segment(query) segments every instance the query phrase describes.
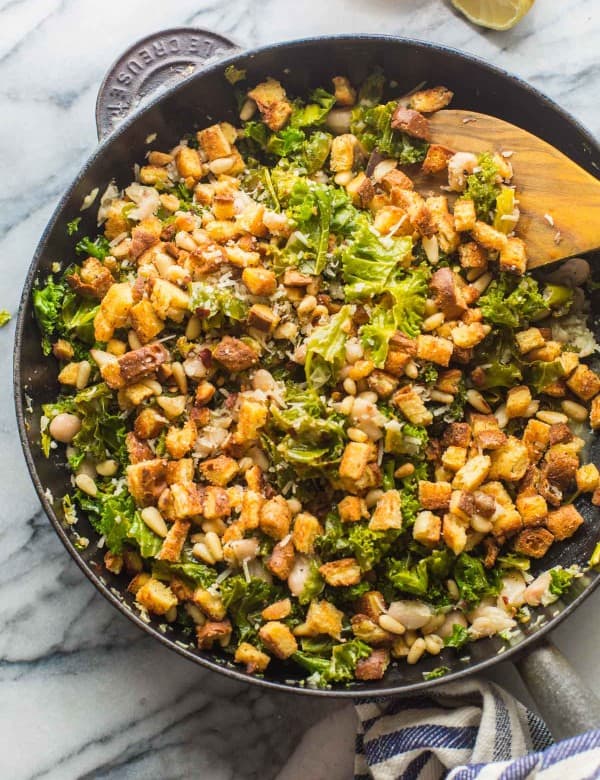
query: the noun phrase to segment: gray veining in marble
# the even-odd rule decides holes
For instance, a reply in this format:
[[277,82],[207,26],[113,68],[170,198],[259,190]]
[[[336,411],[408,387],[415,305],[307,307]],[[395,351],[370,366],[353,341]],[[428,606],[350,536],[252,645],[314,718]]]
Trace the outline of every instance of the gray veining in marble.
[[[215,780],[275,777],[307,728],[329,714],[328,723],[312,730],[280,780],[350,778],[353,714],[330,715],[337,705],[302,698],[263,693],[204,672],[155,644],[109,607],[72,563],[42,514],[27,475],[16,434],[10,377],[13,324],[0,331],[0,506],[0,777],[12,780],[91,778],[116,780],[201,777]],[[441,42],[475,53],[523,76],[569,109],[597,135],[600,131],[600,70],[597,53],[600,36],[600,7],[596,0],[540,1],[520,26],[508,34],[485,32],[466,23],[445,0],[261,0],[178,0],[174,4],[148,0],[104,0],[0,0],[0,268],[0,307],[16,312],[20,288],[36,242],[58,198],[95,144],[94,100],[105,69],[133,40],[162,28],[188,24],[215,30],[249,46],[306,35],[345,32],[387,32]],[[598,593],[556,633],[556,640],[594,690],[600,692],[600,675],[596,661],[600,627],[594,616],[600,601]],[[494,677],[518,691],[515,672],[500,668]],[[334,758],[337,769],[319,769],[315,755]]]

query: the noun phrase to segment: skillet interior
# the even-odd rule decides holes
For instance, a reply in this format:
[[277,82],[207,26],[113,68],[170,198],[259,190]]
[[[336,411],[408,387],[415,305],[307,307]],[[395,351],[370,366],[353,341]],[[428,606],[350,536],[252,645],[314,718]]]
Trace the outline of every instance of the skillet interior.
[[[133,164],[142,160],[148,148],[146,136],[157,132],[156,148],[169,148],[187,131],[218,119],[237,120],[236,106],[231,90],[224,78],[221,63],[188,79],[149,104],[136,118],[127,120],[97,150],[60,203],[38,247],[25,286],[17,326],[14,367],[16,404],[21,438],[31,475],[46,511],[69,552],[98,589],[125,614],[166,645],[195,661],[241,679],[290,690],[306,691],[288,672],[272,662],[266,681],[249,676],[221,659],[195,649],[187,637],[160,626],[160,619],[145,624],[131,607],[131,595],[125,593],[126,578],[103,573],[103,553],[93,541],[83,552],[75,549],[73,532],[63,524],[59,500],[53,508],[47,490],[58,500],[71,488],[62,447],[45,460],[38,446],[40,405],[53,399],[58,392],[55,364],[42,356],[38,332],[33,322],[30,293],[34,280],[47,274],[53,262],[71,259],[74,240],[66,235],[66,222],[82,215],[81,234],[94,234],[97,201],[89,211],[79,212],[83,197],[97,186],[101,193],[113,176],[121,187],[131,181]],[[479,60],[442,47],[405,40],[377,36],[314,39],[272,46],[225,60],[247,69],[250,84],[270,75],[280,79],[291,93],[303,94],[312,87],[323,85],[333,74],[344,73],[358,83],[376,66],[382,66],[388,78],[398,81],[397,95],[423,82],[447,85],[456,92],[452,107],[490,113],[521,126],[547,140],[593,174],[600,170],[600,148],[577,122],[525,83]],[[341,691],[315,691],[319,694],[363,696],[414,691],[437,683],[423,681],[423,673],[443,664],[451,670],[443,679],[447,681],[481,668],[522,649],[565,617],[597,585],[598,575],[592,572],[577,580],[565,598],[546,609],[515,638],[509,649],[501,639],[489,639],[475,643],[460,657],[452,650],[414,665],[389,669],[384,680],[360,684]],[[577,503],[587,522],[568,543],[558,544],[533,570],[576,563],[585,565],[599,537],[598,512],[586,499]],[[85,517],[80,519],[76,532],[93,540],[95,535]],[[600,444],[593,443],[590,459],[598,463]]]

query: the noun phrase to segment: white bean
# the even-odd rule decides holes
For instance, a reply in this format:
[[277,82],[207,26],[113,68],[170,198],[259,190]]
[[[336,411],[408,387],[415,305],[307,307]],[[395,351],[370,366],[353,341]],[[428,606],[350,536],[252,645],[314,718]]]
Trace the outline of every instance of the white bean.
[[431,608],[427,605],[418,601],[400,600],[391,603],[388,609],[388,614],[404,625],[408,629],[419,629],[429,621],[433,614]]
[[66,413],[60,413],[53,418],[49,425],[49,432],[52,438],[63,443],[70,443],[80,430],[82,424],[80,418],[74,414]]

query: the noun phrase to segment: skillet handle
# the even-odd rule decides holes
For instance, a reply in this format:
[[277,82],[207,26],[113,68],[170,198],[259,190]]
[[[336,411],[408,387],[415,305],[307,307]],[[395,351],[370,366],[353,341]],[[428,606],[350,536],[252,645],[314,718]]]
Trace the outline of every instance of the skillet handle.
[[536,704],[542,716],[556,740],[572,737],[592,729],[600,728],[600,701],[576,672],[555,645],[546,639],[519,659],[516,664],[519,673]]
[[228,38],[205,30],[189,28],[174,28],[144,37],[127,49],[113,64],[107,73],[99,89],[95,113],[99,141],[108,136],[119,122],[138,107],[146,98],[158,90],[186,77],[215,60],[241,49]]

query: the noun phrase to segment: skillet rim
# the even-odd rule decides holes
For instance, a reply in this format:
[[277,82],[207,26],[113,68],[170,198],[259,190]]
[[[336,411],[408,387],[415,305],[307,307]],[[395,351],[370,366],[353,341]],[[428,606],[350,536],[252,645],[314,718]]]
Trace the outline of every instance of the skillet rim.
[[310,688],[297,683],[272,680],[251,675],[181,646],[141,618],[113,593],[111,589],[84,559],[68,535],[49,501],[36,469],[26,430],[25,379],[21,373],[21,350],[28,303],[49,236],[60,221],[73,192],[92,164],[102,157],[130,126],[141,121],[156,106],[192,82],[245,58],[252,58],[266,51],[287,51],[313,44],[372,42],[386,42],[423,51],[433,51],[494,74],[519,87],[557,114],[584,137],[589,146],[600,155],[600,144],[582,123],[552,99],[520,77],[475,55],[441,44],[401,36],[380,34],[337,34],[304,37],[237,51],[216,61],[161,91],[137,110],[125,117],[110,134],[100,141],[81,167],[56,206],[38,242],[24,282],[17,314],[13,355],[13,390],[19,437],[30,476],[45,513],[71,557],[90,582],[123,615],[164,646],[193,662],[242,683],[253,684],[273,691],[345,699],[357,699],[414,694],[480,672],[502,661],[516,658],[533,647],[575,610],[600,585],[600,576],[596,577],[561,611],[513,647],[436,679],[383,687],[368,687],[368,683],[360,688]]

